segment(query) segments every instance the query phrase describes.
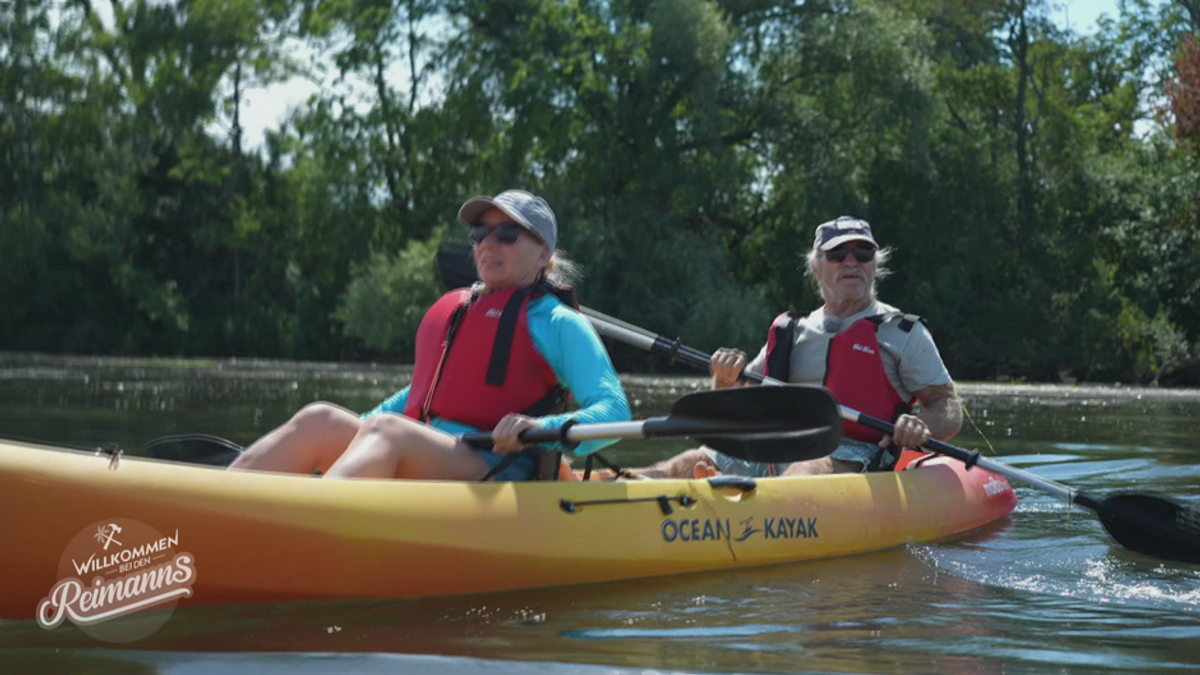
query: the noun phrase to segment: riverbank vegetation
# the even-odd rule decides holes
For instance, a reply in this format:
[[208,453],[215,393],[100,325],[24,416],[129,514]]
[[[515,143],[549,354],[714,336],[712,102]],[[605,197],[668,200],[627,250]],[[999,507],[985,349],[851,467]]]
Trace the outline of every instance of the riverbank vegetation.
[[[1086,36],[1057,26],[1045,1],[747,0],[114,0],[110,3],[17,0],[0,6],[0,231],[0,349],[104,354],[254,356],[308,359],[410,359],[415,322],[439,291],[431,257],[441,241],[466,241],[453,216],[465,197],[520,186],[545,195],[559,215],[561,244],[586,270],[579,287],[584,304],[705,349],[728,344],[757,350],[775,313],[819,303],[801,264],[816,224],[845,213],[869,219],[880,241],[897,249],[881,298],[928,319],[953,374],[961,378],[1200,384],[1200,94],[1200,8],[1195,0],[1125,0],[1121,13]],[[296,77],[321,82],[321,89],[253,149],[244,141],[247,92]],[[612,347],[619,368],[641,370],[668,367],[626,347]]]

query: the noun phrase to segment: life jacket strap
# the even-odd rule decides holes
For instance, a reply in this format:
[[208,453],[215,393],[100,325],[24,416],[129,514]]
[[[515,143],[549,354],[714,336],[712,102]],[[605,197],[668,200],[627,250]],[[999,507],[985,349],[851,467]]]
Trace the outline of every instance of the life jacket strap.
[[556,285],[543,279],[531,285],[520,289],[513,293],[506,303],[499,321],[485,380],[488,385],[502,386],[505,380],[517,324],[520,317],[520,312],[527,299],[548,294],[552,294],[565,304],[578,311],[578,302],[573,289],[569,287]]
[[487,384],[495,386],[502,386],[505,380],[513,343],[517,322],[520,317],[520,310],[531,292],[530,286],[518,290],[511,295],[502,312],[496,334],[485,380]]

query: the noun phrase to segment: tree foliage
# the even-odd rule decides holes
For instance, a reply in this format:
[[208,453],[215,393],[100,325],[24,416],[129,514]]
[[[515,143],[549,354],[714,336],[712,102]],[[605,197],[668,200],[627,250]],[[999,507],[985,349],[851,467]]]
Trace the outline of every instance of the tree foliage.
[[[929,319],[952,372],[959,378],[1080,379],[1169,383],[1200,382],[1200,205],[1200,53],[1195,2],[1128,0],[1090,36],[1061,29],[1045,0],[915,0],[500,0],[115,0],[105,5],[18,0],[0,6],[0,248],[0,295],[10,319],[0,329],[0,348],[77,352],[408,359],[416,323],[438,291],[430,257],[440,241],[465,239],[453,216],[464,198],[519,186],[545,195],[560,218],[560,245],[582,264],[581,298],[589,306],[708,349],[725,344],[757,349],[773,313],[820,303],[801,263],[816,224],[845,213],[866,217],[896,254],[881,297]],[[322,89],[255,148],[244,147],[246,93],[293,76],[319,81]],[[613,347],[621,368],[665,367],[631,350]]]

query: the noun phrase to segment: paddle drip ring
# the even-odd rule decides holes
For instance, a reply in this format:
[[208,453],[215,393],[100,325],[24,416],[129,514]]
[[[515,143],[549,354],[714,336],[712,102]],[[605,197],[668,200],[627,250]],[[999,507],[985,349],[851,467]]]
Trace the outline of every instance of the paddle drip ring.
[[579,441],[571,441],[568,437],[570,429],[578,423],[577,418],[568,418],[558,430],[558,441],[566,451],[571,451],[578,447],[580,443]]
[[668,353],[669,355],[669,363],[673,363],[677,360],[680,351],[683,346],[681,339],[677,337],[675,341],[670,345]]
[[969,457],[962,461],[968,470],[974,467],[977,463],[980,458],[981,454],[978,450],[969,452]]

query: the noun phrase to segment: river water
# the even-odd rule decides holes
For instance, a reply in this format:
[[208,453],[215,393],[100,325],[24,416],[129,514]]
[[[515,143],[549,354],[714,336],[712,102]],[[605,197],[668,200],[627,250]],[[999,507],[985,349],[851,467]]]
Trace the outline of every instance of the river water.
[[[49,632],[30,622],[0,622],[0,673],[156,673],[183,675],[239,672],[338,673],[581,673],[1156,673],[1200,671],[1200,566],[1163,562],[1126,551],[1110,541],[1091,512],[1018,484],[1019,506],[1009,518],[958,539],[854,557],[774,567],[512,593],[414,600],[178,609],[160,631],[121,647],[96,641],[67,623]],[[233,360],[136,360],[0,354],[0,435],[84,448],[114,443],[134,452],[155,436],[204,431],[248,443],[306,402],[321,399],[364,410],[408,382],[406,367]],[[962,384],[969,419],[955,443],[1061,483],[1101,496],[1120,490],[1155,492],[1194,506],[1200,504],[1200,451],[1194,421],[1200,414],[1200,391],[1092,387]],[[663,414],[674,398],[707,385],[701,377],[624,377],[636,418]],[[622,442],[606,454],[624,465],[641,466],[687,447],[686,441]],[[5,503],[9,527],[21,527],[21,505]],[[0,584],[21,583],[0,571]]]

